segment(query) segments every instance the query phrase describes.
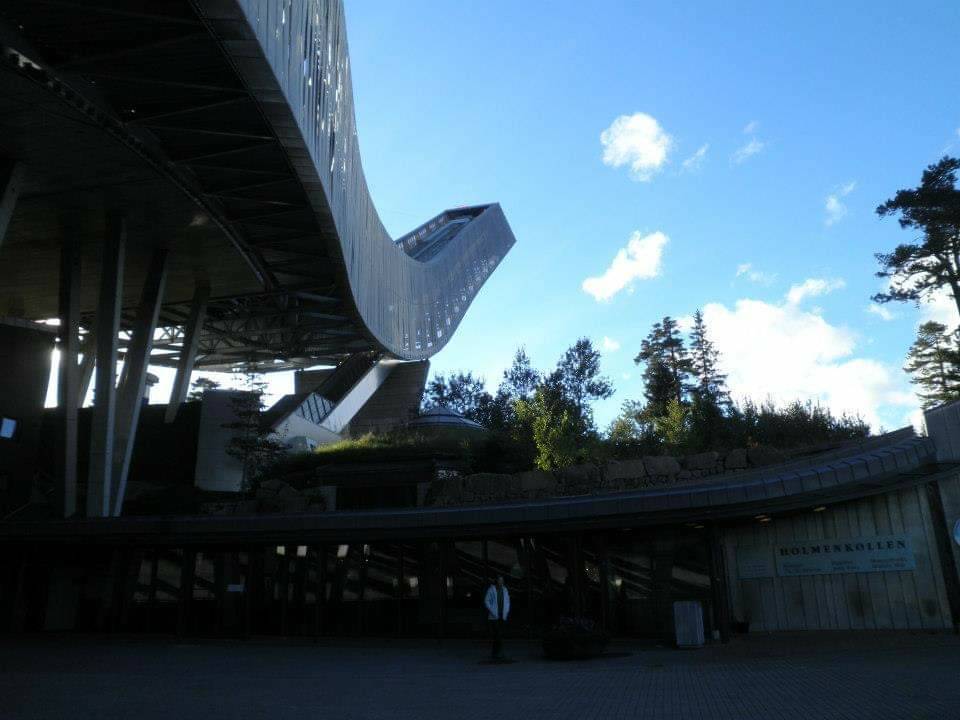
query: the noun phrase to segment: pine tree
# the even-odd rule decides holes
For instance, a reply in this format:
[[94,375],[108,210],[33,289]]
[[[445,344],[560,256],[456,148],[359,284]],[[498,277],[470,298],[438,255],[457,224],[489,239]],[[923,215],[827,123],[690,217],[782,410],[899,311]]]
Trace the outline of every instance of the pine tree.
[[694,323],[690,334],[691,346],[691,362],[693,373],[697,382],[695,391],[701,401],[709,402],[719,407],[729,407],[731,403],[726,384],[726,375],[721,372],[719,368],[720,354],[708,336],[704,318],[702,312],[698,309],[694,315]]
[[693,370],[692,363],[675,320],[666,315],[662,321],[654,324],[648,336],[642,341],[640,353],[633,359],[636,364],[645,363],[646,367],[643,374],[648,408],[655,415],[665,414],[670,399],[683,404],[689,389],[689,378]]
[[876,257],[881,266],[878,276],[889,280],[888,290],[873,296],[876,302],[905,301],[917,301],[927,299],[935,292],[948,290],[960,312],[960,190],[957,186],[957,173],[960,169],[960,158],[945,156],[938,162],[927,167],[917,188],[900,190],[896,195],[877,208],[879,216],[898,215],[901,228],[920,231],[920,237],[910,242],[899,245],[890,253],[877,253]]
[[442,374],[437,375],[426,385],[421,404],[421,410],[443,407],[453,411],[468,419],[483,423],[493,399],[485,388],[484,380],[469,373],[452,373],[449,377]]
[[612,384],[609,379],[600,374],[600,352],[595,350],[589,338],[581,338],[567,350],[558,363],[557,368],[553,375],[562,387],[565,395],[572,403],[580,417],[588,427],[592,427],[592,414],[590,403],[596,400],[609,398],[614,392]]
[[504,371],[498,394],[513,400],[529,400],[541,381],[540,373],[532,368],[531,361],[524,348],[520,347],[516,352],[511,366]]
[[933,321],[929,321],[919,326],[917,338],[910,349],[904,369],[911,375],[911,382],[919,387],[917,393],[922,405],[926,409],[960,397],[960,330],[948,333],[947,326]]

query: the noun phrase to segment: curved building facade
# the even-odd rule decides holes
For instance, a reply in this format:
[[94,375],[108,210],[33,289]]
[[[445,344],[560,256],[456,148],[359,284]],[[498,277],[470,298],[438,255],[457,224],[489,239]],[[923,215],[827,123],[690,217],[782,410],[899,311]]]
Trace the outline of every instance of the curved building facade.
[[[60,403],[65,413],[65,487],[77,487],[76,412],[92,381],[97,388],[89,453],[87,513],[120,515],[149,365],[177,368],[167,421],[173,422],[188,391],[192,369],[262,372],[330,365],[342,370],[336,384],[340,407],[316,421],[341,431],[387,381],[398,361],[424,361],[447,344],[479,290],[516,241],[497,203],[445,210],[404,236],[391,239],[377,213],[362,170],[342,1],[250,2],[243,0],[167,0],[155,3],[72,3],[13,0],[0,6],[0,268],[0,316],[30,323],[57,318],[61,362]],[[61,490],[64,516],[73,515],[77,492]],[[125,368],[118,386],[117,362]]]

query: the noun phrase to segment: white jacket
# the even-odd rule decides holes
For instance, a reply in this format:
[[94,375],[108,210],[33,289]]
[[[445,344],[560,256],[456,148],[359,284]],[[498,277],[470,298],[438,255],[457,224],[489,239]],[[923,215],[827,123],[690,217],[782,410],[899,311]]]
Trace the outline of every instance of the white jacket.
[[[490,620],[496,620],[498,609],[497,586],[491,583],[486,593],[484,602],[485,606],[488,611],[488,616]],[[510,610],[510,595],[505,585],[502,589],[503,599],[503,615],[502,620],[507,621]]]

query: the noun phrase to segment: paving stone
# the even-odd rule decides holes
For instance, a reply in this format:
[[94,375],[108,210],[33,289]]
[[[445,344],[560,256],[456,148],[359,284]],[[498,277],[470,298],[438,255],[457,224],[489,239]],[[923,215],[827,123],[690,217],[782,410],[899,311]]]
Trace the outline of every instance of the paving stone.
[[42,718],[168,720],[172,717],[228,717],[235,720],[325,718],[403,720],[415,718],[589,720],[612,718],[696,718],[700,720],[897,720],[919,718],[951,720],[960,716],[960,683],[956,683],[960,638],[947,633],[839,632],[735,636],[730,645],[711,645],[699,650],[676,650],[650,642],[616,641],[607,656],[581,662],[546,662],[536,643],[507,638],[505,651],[515,662],[502,665],[482,664],[489,647],[484,641],[432,640],[323,639],[319,642],[256,639],[248,642],[130,638],[117,636],[6,638],[0,649],[0,715],[6,720]]

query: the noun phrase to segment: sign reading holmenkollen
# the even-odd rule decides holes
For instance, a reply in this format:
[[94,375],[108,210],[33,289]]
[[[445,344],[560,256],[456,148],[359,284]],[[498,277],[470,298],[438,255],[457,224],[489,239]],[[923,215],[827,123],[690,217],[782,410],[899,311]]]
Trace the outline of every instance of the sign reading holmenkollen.
[[828,539],[798,542],[775,546],[774,551],[777,574],[781,576],[795,576],[823,574],[877,572],[913,570],[916,566],[915,557],[907,535],[890,535],[841,539]]

